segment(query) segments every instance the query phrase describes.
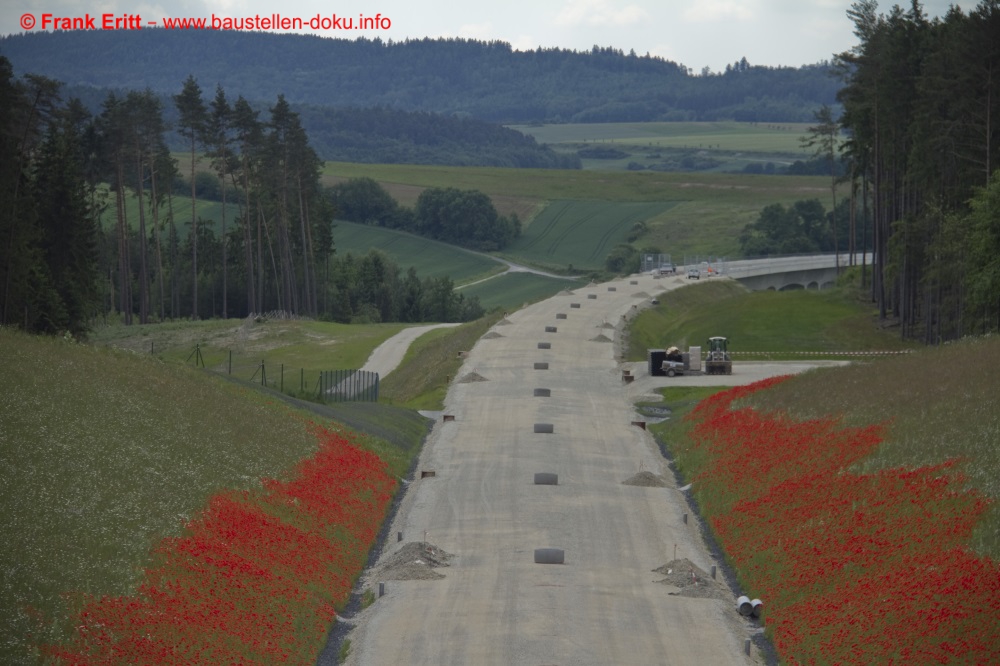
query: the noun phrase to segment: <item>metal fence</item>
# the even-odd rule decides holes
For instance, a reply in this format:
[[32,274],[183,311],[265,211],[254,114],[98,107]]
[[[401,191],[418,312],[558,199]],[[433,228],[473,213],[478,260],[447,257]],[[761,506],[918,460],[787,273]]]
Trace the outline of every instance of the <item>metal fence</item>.
[[320,371],[293,367],[284,363],[255,359],[246,354],[234,354],[233,350],[206,352],[198,344],[186,359],[188,363],[222,374],[230,375],[248,382],[266,386],[284,393],[317,399],[322,402],[341,402],[352,401],[377,402],[379,389],[379,373],[355,369]]
[[325,402],[341,402],[352,401],[377,402],[379,389],[379,373],[361,370],[333,370],[320,373],[318,398]]

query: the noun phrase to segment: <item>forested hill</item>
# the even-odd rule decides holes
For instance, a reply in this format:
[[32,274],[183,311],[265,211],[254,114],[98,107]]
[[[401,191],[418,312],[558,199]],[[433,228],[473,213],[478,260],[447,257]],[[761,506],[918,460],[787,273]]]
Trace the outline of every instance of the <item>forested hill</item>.
[[193,74],[208,91],[220,83],[231,96],[241,95],[250,100],[273,100],[280,92],[290,102],[318,106],[381,107],[470,117],[501,123],[676,120],[813,121],[813,113],[821,104],[835,104],[839,83],[824,64],[787,68],[754,67],[734,53],[734,65],[724,73],[697,76],[683,65],[655,57],[637,55],[610,48],[581,52],[559,49],[514,51],[508,43],[447,39],[429,39],[392,42],[365,39],[347,40],[264,32],[146,29],[130,31],[99,31],[41,32],[0,37],[0,53],[12,61],[16,74],[37,73],[71,84],[177,93],[180,82]]

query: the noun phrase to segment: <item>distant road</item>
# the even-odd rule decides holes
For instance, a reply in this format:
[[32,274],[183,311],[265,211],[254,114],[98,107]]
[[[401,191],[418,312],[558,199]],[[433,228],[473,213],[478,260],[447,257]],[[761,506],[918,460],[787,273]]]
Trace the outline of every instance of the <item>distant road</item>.
[[458,326],[460,323],[445,323],[429,325],[416,326],[405,329],[388,339],[376,348],[369,356],[361,370],[379,373],[380,380],[393,371],[402,361],[411,344],[422,335],[431,330]]

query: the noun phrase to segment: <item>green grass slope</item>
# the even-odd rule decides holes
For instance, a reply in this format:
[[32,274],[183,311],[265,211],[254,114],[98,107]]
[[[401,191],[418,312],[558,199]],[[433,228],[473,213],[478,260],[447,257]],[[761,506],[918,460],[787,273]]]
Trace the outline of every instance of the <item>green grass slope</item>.
[[[0,664],[33,663],[32,646],[39,642],[56,642],[65,636],[61,622],[73,609],[75,594],[128,595],[149,560],[149,550],[161,537],[179,534],[182,522],[201,509],[207,497],[222,490],[257,488],[262,478],[277,478],[316,450],[316,438],[307,430],[310,419],[324,424],[331,419],[374,433],[382,439],[365,438],[366,445],[385,459],[397,475],[405,474],[426,431],[426,422],[415,413],[384,405],[326,407],[294,403],[310,411],[292,411],[282,401],[292,399],[141,354],[24,335],[0,328],[0,362],[6,370],[6,382],[0,397],[0,530],[5,536],[0,551],[0,567],[5,573],[0,589]],[[38,617],[56,621],[38,623]]]
[[337,221],[334,231],[334,241],[339,256],[349,253],[360,255],[367,253],[372,248],[384,251],[405,271],[412,266],[420,277],[435,278],[449,276],[457,285],[503,270],[503,265],[488,257],[463,250],[453,245],[394,230],[341,221]]
[[782,352],[829,352],[862,351],[891,351],[914,348],[914,344],[900,340],[897,334],[877,328],[870,306],[859,300],[857,292],[849,287],[821,291],[751,292],[733,280],[702,281],[664,294],[659,305],[644,311],[635,319],[630,329],[628,360],[645,361],[647,349],[675,345],[685,349],[692,344],[704,347],[709,336],[729,337],[731,350],[737,353],[736,360],[764,360],[769,356],[740,356],[738,352],[779,352],[769,358],[803,358],[798,354],[786,354]]
[[540,265],[563,269],[570,265],[577,269],[603,269],[605,257],[615,245],[625,242],[633,225],[660,215],[674,206],[675,202],[607,202],[587,200],[560,200],[551,203],[525,227],[520,238],[505,250],[506,255]]
[[564,289],[571,289],[580,283],[574,281],[550,277],[524,272],[510,272],[464,288],[458,292],[468,297],[476,296],[487,310],[494,308],[509,310],[515,310],[527,303],[535,302],[553,295]]

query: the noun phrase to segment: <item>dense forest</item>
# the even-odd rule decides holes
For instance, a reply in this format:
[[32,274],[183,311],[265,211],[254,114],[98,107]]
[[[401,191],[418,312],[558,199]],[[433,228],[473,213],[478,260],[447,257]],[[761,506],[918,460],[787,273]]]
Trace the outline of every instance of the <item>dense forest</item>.
[[846,84],[839,96],[845,110],[840,122],[849,137],[844,147],[853,185],[851,194],[871,213],[875,254],[873,293],[883,319],[899,322],[904,336],[921,338],[932,343],[1000,329],[1000,43],[1000,0],[983,0],[968,15],[955,6],[942,18],[929,21],[916,0],[905,10],[897,6],[887,14],[879,13],[874,0],[859,0],[848,10],[860,44],[836,59]]
[[[178,111],[176,130],[186,140],[190,157],[183,166],[169,154],[161,100],[149,90],[107,95],[98,115],[90,115],[78,99],[61,100],[59,83],[37,75],[15,78],[9,60],[0,56],[0,323],[38,332],[82,334],[96,316],[118,316],[127,324],[183,317],[239,316],[273,310],[345,321],[369,321],[473,318],[483,310],[455,293],[448,279],[418,281],[412,272],[402,279],[399,268],[378,252],[361,258],[334,257],[332,205],[319,182],[321,161],[312,147],[297,115],[280,94],[263,119],[242,96],[231,102],[221,86],[209,100],[191,75],[171,101]],[[221,183],[224,206],[220,230],[204,222],[197,213],[196,153],[205,152]],[[181,169],[186,169],[190,188],[190,211],[174,204],[174,187]],[[105,210],[111,210],[111,225],[100,224]]]
[[207,85],[221,85],[230,93],[251,100],[272,100],[280,93],[293,105],[397,109],[475,118],[498,123],[642,121],[669,120],[808,122],[821,104],[835,104],[839,85],[827,64],[774,68],[755,66],[734,53],[733,64],[720,73],[698,72],[662,58],[597,47],[581,52],[557,48],[517,51],[509,43],[453,39],[424,39],[396,42],[367,39],[345,40],[305,35],[245,32],[145,29],[133,31],[34,32],[0,38],[0,52],[14,62],[18,73],[35,72],[72,85],[145,89],[168,94],[190,73]]

